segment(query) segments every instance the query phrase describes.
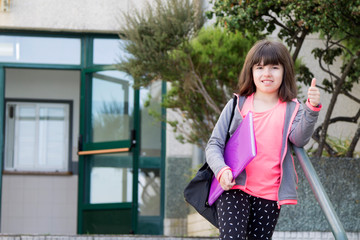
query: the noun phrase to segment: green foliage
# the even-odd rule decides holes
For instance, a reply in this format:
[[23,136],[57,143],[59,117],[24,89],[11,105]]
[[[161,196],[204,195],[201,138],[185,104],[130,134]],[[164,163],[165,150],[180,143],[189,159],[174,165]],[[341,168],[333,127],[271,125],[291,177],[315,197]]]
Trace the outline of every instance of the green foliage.
[[163,78],[172,79],[177,78],[173,70],[173,66],[177,64],[170,56],[171,51],[176,49],[181,45],[187,42],[197,33],[204,23],[204,17],[202,13],[202,6],[201,1],[179,0],[167,0],[169,1],[156,0],[152,6],[148,1],[144,7],[144,11],[137,11],[122,13],[122,17],[125,23],[120,31],[121,38],[128,40],[123,49],[132,57],[123,60],[119,65],[119,70],[129,73],[134,79],[137,87],[148,84],[155,79]]
[[[306,66],[303,62],[303,59],[297,59],[295,62],[295,69],[296,77],[299,82],[303,82],[307,84],[308,85],[310,85],[311,81],[310,83],[311,79],[315,76],[312,73]],[[302,86],[300,85],[298,85],[298,98],[300,99],[304,99],[305,102],[306,100],[306,92],[305,90],[305,94],[302,90]]]
[[[265,0],[251,1],[243,0],[239,1],[231,0],[226,1],[220,0],[212,0],[214,7],[212,11],[207,12],[207,16],[210,17],[216,16],[216,25],[226,26],[229,30],[238,31],[246,30],[263,37],[270,34],[275,30],[276,25],[279,29],[278,37],[286,42],[289,47],[295,53],[296,48],[301,48],[302,41],[304,37],[312,33],[320,33],[324,38],[332,40],[331,46],[324,49],[317,48],[313,51],[315,58],[319,58],[327,64],[332,65],[337,57],[341,56],[344,60],[344,67],[350,55],[355,55],[359,52],[360,40],[360,1],[334,0],[321,0],[313,1],[291,0],[280,1],[276,0]],[[351,89],[353,83],[359,81],[359,63],[357,61],[348,77],[348,85],[346,85],[344,90]],[[308,72],[305,66],[298,73]],[[305,79],[300,78],[299,81],[306,83]],[[310,84],[311,79],[307,81]]]
[[219,113],[209,106],[204,95],[208,94],[221,110],[230,98],[232,93],[236,90],[238,76],[241,70],[247,52],[256,40],[252,37],[245,38],[240,32],[230,33],[219,28],[208,28],[200,31],[197,37],[190,41],[186,51],[178,51],[175,58],[181,61],[181,72],[176,80],[173,81],[170,89],[165,97],[164,106],[168,108],[178,109],[184,117],[185,121],[174,126],[178,132],[183,133],[179,136],[179,140],[201,145],[206,142],[219,115]]
[[[334,151],[335,149],[336,154],[332,156],[326,151],[325,150],[322,152],[322,156],[327,157],[347,157],[347,153],[351,143],[351,139],[349,138],[343,139],[331,136],[327,136],[327,142]],[[312,155],[316,152],[317,149],[314,149],[313,145],[308,151],[309,154]],[[353,157],[358,158],[360,157],[360,153],[355,151]]]

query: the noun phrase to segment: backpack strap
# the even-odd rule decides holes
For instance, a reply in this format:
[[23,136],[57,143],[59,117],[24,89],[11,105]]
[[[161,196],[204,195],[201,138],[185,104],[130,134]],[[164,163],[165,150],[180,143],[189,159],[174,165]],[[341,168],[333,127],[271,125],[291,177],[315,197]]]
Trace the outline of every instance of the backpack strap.
[[229,139],[230,137],[230,128],[234,115],[235,110],[237,103],[237,97],[238,96],[234,95],[233,100],[233,104],[232,111],[229,124],[227,132],[226,140],[226,144]]

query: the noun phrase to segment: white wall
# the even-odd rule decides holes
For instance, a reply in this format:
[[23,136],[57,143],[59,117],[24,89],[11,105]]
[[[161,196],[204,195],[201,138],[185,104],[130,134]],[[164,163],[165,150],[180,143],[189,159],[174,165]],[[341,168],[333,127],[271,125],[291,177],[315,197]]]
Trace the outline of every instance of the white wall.
[[75,0],[64,0],[60,1],[54,0],[45,0],[17,1],[11,1],[10,10],[7,12],[0,12],[0,29],[21,29],[40,30],[63,31],[97,32],[112,33],[118,32],[121,24],[120,15],[120,11],[128,11],[136,8],[140,8],[143,4],[144,0],[139,0],[135,1],[129,0]]
[[[176,135],[179,133],[174,133],[173,128],[168,124],[167,123],[166,132],[166,157],[177,157],[182,158],[186,157],[191,158],[193,153],[193,145],[188,143],[183,144],[179,142],[176,138]],[[173,121],[178,120],[176,121],[182,122],[182,116],[173,110],[167,109],[167,116],[166,114],[167,121]]]
[[[2,195],[1,233],[59,234],[76,234],[77,218],[77,195],[78,179],[77,175],[62,176],[30,175],[11,175],[3,174]],[[6,98],[39,99],[73,100],[73,118],[72,141],[73,154],[72,161],[77,161],[77,137],[79,130],[79,106],[80,84],[80,71],[52,70],[13,69],[6,69],[5,79],[6,78],[5,94]]]
[[33,176],[3,175],[2,196],[1,229],[1,233],[26,234],[76,234],[77,218],[77,176]]

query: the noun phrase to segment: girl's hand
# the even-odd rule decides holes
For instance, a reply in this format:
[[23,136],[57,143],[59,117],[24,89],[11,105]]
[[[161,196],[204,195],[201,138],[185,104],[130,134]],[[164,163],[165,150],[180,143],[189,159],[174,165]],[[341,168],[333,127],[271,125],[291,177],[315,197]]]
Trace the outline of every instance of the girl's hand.
[[313,77],[310,88],[308,90],[308,100],[311,105],[315,107],[319,105],[320,103],[320,92],[318,88],[316,86],[316,79],[314,78]]
[[220,184],[222,188],[226,191],[231,189],[235,184],[235,180],[233,179],[233,175],[231,170],[225,170],[222,174],[220,180]]

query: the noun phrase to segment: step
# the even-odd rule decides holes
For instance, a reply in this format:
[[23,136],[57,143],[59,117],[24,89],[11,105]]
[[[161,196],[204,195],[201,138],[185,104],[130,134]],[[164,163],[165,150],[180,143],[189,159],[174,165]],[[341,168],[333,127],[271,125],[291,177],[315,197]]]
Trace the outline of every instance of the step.
[[[23,234],[0,234],[0,240],[215,240],[219,238],[215,237],[187,237],[185,236],[181,237],[166,236],[144,235],[47,235],[41,234],[37,235]],[[273,240],[333,240],[334,238],[331,232],[275,232],[273,236]],[[354,232],[352,233],[347,233],[348,240],[360,240],[360,232]]]

